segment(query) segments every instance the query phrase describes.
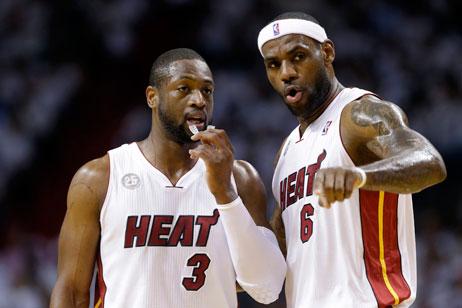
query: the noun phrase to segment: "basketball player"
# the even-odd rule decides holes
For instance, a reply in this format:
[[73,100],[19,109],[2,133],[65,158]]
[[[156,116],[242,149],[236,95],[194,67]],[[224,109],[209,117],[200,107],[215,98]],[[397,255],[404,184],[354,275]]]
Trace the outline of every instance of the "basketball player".
[[89,307],[89,290],[95,264],[97,264],[97,292],[95,307],[162,307],[237,307],[236,282],[256,300],[263,303],[275,302],[281,290],[286,271],[285,261],[265,216],[266,208],[265,189],[255,169],[247,162],[234,160],[232,146],[224,130],[207,127],[212,117],[214,84],[211,72],[205,61],[191,49],[174,49],[163,54],[154,62],[151,72],[150,83],[146,90],[147,103],[152,110],[152,126],[149,136],[144,140],[111,150],[104,157],[91,161],[78,170],[69,188],[67,211],[61,231],[59,243],[58,278],[51,298],[51,307]]
[[273,221],[277,235],[287,248],[287,261],[286,295],[288,307],[408,307],[414,301],[416,293],[416,255],[411,194],[442,181],[446,176],[445,166],[440,155],[425,138],[408,127],[406,116],[396,105],[381,99],[371,92],[356,88],[346,88],[336,79],[333,67],[335,54],[334,45],[318,22],[311,16],[297,12],[282,14],[262,29],[258,37],[258,46],[263,57],[269,82],[300,123],[284,141],[277,158],[273,181],[273,193],[279,204],[274,214]]

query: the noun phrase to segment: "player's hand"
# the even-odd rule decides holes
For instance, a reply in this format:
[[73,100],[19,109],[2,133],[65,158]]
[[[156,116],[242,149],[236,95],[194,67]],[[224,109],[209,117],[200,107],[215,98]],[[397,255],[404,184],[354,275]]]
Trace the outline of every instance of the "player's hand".
[[318,170],[314,182],[314,193],[318,195],[319,199],[319,205],[323,207],[330,208],[331,204],[337,201],[342,201],[351,197],[353,190],[361,183],[362,177],[361,173],[355,168],[346,168],[339,167],[335,168],[326,168]]
[[234,151],[230,141],[225,131],[221,129],[209,128],[208,129],[197,133],[191,137],[192,140],[202,142],[195,148],[190,150],[189,152],[192,159],[202,158],[206,165],[206,179],[210,190],[219,204],[225,204],[230,202],[237,198],[237,194],[231,182],[231,176],[233,168],[234,158]]

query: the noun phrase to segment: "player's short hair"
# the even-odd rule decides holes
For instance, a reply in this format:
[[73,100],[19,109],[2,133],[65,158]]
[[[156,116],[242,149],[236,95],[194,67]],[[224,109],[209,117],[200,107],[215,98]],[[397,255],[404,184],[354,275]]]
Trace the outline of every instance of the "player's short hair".
[[284,13],[283,13],[274,18],[271,22],[273,22],[277,20],[288,19],[300,19],[309,21],[313,22],[317,24],[320,24],[317,19],[310,15],[303,12],[286,12]]
[[187,48],[178,48],[176,49],[172,49],[165,52],[159,56],[157,58],[154,62],[150,71],[149,84],[154,87],[158,87],[161,83],[164,78],[168,76],[170,64],[176,61],[183,60],[198,60],[202,61],[206,63],[204,59],[195,51],[191,49]]

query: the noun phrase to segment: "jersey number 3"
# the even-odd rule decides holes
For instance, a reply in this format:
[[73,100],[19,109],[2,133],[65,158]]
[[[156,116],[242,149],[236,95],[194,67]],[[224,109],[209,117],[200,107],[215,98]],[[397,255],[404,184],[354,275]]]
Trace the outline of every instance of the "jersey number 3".
[[313,205],[309,204],[305,204],[302,208],[300,214],[300,237],[302,242],[304,243],[308,241],[312,235],[313,231],[313,221],[309,217],[313,215],[314,211]]
[[192,277],[185,277],[182,282],[182,284],[186,290],[191,291],[196,291],[200,289],[205,283],[206,276],[205,272],[208,268],[211,261],[207,254],[203,253],[197,253],[190,257],[187,262],[187,266],[195,267],[192,272]]

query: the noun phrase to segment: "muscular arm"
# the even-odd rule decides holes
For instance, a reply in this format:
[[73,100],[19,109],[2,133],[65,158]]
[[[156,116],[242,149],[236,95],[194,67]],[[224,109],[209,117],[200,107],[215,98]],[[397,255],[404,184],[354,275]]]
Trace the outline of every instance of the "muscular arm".
[[[367,95],[358,100],[349,103],[342,112],[341,116],[340,131],[345,148],[356,166],[360,167],[365,173],[367,179],[363,189],[407,194],[420,191],[445,179],[446,171],[444,163],[440,155],[427,139],[407,126],[407,120],[405,115],[396,105],[381,100],[373,96]],[[337,167],[318,169],[314,184],[314,191],[319,197],[319,205],[329,207],[334,201],[341,201],[351,196],[353,190],[361,181],[361,174],[357,169],[341,166]]]
[[229,246],[239,285],[257,301],[267,304],[276,300],[282,288],[286,271],[286,265],[282,254],[278,246],[276,238],[266,217],[266,194],[264,186],[256,170],[248,163],[244,161],[234,161],[233,174],[236,181],[237,191],[241,201],[237,198],[229,205],[219,206],[222,221],[227,237]]
[[236,183],[238,196],[240,196],[247,210],[252,217],[256,225],[271,229],[271,227],[266,216],[267,203],[266,192],[263,182],[254,167],[246,161],[239,160],[234,162],[233,173]]
[[446,176],[446,171],[444,163],[440,155],[427,139],[407,126],[407,119],[404,113],[394,104],[380,100],[373,96],[367,96],[351,103],[344,109],[341,118],[341,131],[345,146],[356,164],[360,166],[366,172],[367,180],[364,188],[370,190],[381,190],[398,193],[414,193],[444,180]]
[[61,230],[59,241],[58,270],[58,277],[52,293],[50,307],[54,308],[69,307],[89,307],[89,290],[93,273],[97,248],[100,236],[99,214],[107,189],[109,173],[109,158],[105,157],[89,162],[77,171],[70,185],[67,201],[67,210]]
[[[269,224],[266,218],[266,199],[264,186],[255,169],[248,163],[241,161],[234,161],[233,148],[226,133],[219,129],[208,129],[192,136],[192,140],[200,140],[201,144],[190,151],[191,158],[202,158],[206,166],[206,178],[209,189],[216,199],[221,221],[225,232],[231,258],[236,274],[236,279],[240,286],[251,296],[259,302],[267,304],[276,300],[282,288],[286,271],[286,265],[274,235],[269,228]],[[233,186],[231,180],[232,173],[236,181],[237,191]]]
[[[264,186],[258,175],[257,171],[248,163],[244,161],[235,161],[233,165],[233,172],[235,180],[237,184],[237,192],[243,201],[249,213],[252,217],[256,225],[259,226],[270,227],[266,218],[266,195]],[[240,292],[244,291],[240,285],[236,282],[237,291]],[[248,174],[252,174],[252,177],[249,177]]]

